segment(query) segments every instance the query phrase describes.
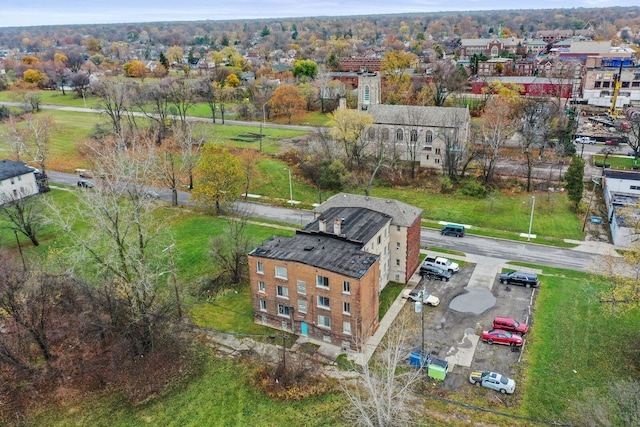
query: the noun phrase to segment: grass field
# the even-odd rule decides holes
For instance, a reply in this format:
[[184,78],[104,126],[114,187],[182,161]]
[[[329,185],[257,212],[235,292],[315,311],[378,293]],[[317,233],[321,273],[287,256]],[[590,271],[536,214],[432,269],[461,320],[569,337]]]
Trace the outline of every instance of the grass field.
[[[494,199],[484,198],[473,198],[451,194],[444,195],[430,191],[396,188],[377,188],[372,191],[372,197],[393,198],[424,209],[422,217],[431,221],[441,221],[459,223],[479,228],[481,232],[471,231],[481,235],[483,230],[494,230],[515,233],[527,233],[531,216],[532,194],[522,194],[500,195]],[[550,237],[560,239],[566,238],[580,240],[584,238],[584,234],[581,230],[582,223],[580,218],[569,209],[570,205],[565,193],[544,193],[536,195],[532,228],[532,233],[542,237]],[[509,238],[516,236],[503,236]]]
[[558,420],[570,406],[572,401],[580,400],[581,394],[592,388],[602,393],[616,380],[638,378],[639,373],[638,357],[640,350],[638,346],[638,325],[640,321],[640,312],[629,313],[620,317],[612,317],[603,314],[598,295],[603,279],[584,273],[542,267],[543,273],[533,317],[533,326],[528,337],[525,359],[528,365],[524,373],[525,381],[519,392],[524,395],[522,411],[537,418]]

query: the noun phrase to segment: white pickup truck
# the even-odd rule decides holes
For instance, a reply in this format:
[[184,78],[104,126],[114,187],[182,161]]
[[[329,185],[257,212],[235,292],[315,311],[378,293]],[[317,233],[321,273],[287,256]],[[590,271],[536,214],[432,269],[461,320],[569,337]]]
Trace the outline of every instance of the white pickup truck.
[[442,257],[426,257],[423,262],[423,265],[429,265],[438,267],[451,273],[459,272],[459,266],[457,263],[453,262],[446,258]]

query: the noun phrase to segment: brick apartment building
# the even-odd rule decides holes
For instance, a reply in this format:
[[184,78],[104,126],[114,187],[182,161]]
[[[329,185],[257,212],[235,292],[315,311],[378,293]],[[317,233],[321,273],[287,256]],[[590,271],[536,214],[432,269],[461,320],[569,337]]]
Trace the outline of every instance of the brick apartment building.
[[273,237],[248,254],[255,322],[357,351],[378,327],[379,293],[391,277],[406,282],[419,265],[420,221],[422,210],[400,202],[339,193],[317,209],[317,218],[292,237]]

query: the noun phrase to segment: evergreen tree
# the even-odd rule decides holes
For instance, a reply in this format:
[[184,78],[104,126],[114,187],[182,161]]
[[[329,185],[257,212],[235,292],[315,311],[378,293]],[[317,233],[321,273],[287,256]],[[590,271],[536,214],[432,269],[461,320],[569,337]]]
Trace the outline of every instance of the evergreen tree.
[[583,181],[585,162],[581,157],[574,155],[570,165],[565,174],[566,186],[569,200],[574,204],[574,208],[577,210],[583,194],[584,185]]
[[159,61],[162,66],[166,68],[165,69],[169,70],[169,64],[168,60],[162,51],[161,53],[160,51],[159,57]]

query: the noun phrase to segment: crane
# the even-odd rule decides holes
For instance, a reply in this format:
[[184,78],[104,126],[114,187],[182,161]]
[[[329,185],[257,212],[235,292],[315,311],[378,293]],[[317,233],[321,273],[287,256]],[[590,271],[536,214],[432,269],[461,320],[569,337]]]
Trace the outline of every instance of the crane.
[[623,59],[620,60],[620,65],[618,73],[614,77],[614,90],[612,98],[612,102],[608,113],[614,120],[618,118],[620,114],[616,108],[616,103],[618,95],[621,85],[621,77],[622,71]]

